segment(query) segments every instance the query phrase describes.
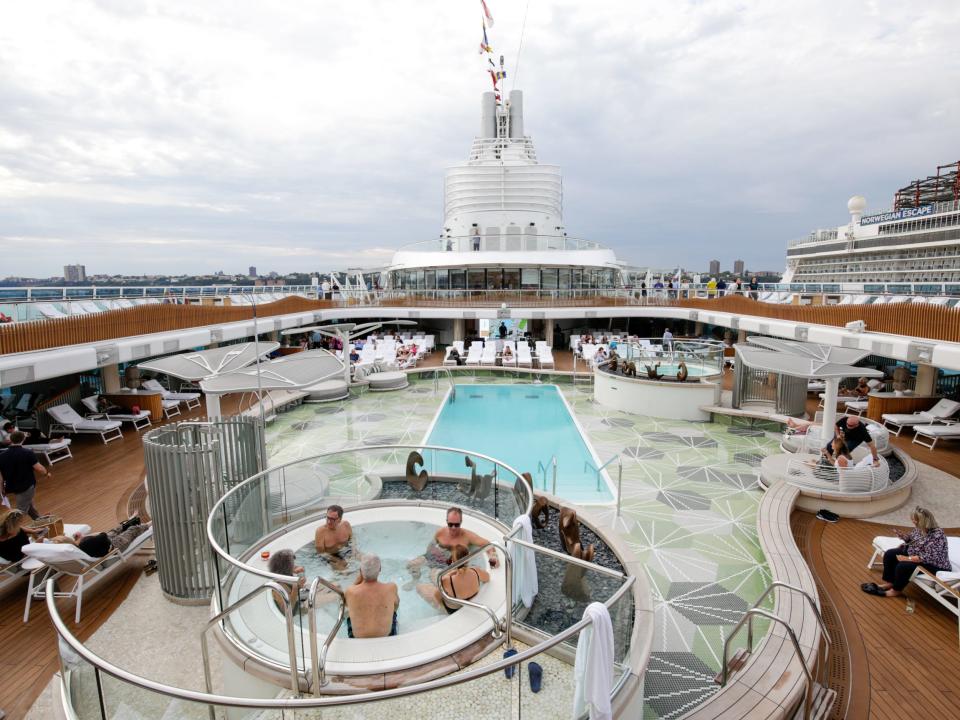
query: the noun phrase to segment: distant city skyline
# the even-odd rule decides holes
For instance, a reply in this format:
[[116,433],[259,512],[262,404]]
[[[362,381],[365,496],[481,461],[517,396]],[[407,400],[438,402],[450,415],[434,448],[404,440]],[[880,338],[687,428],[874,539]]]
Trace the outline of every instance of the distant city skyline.
[[[0,7],[0,103],[0,247],[4,274],[52,277],[73,257],[100,273],[211,273],[229,259],[238,267],[271,267],[282,273],[309,267],[324,270],[382,266],[400,245],[437,237],[442,229],[442,171],[466,157],[479,122],[479,94],[491,87],[478,48],[479,2],[400,4],[358,0],[337,10],[302,0],[282,4],[170,1],[157,5],[71,0]],[[846,199],[866,195],[870,211],[888,208],[896,189],[959,157],[960,94],[942,89],[960,86],[955,38],[960,34],[960,3],[934,0],[922,5],[786,0],[780,3],[681,0],[654,5],[616,0],[589,5],[568,0],[530,4],[520,61],[517,57],[526,4],[489,0],[497,22],[489,40],[507,64],[506,89],[524,89],[526,125],[541,161],[563,167],[566,231],[611,247],[625,263],[660,268],[700,266],[704,257],[716,257],[726,269],[742,257],[750,267],[784,267],[787,241],[847,221]]]

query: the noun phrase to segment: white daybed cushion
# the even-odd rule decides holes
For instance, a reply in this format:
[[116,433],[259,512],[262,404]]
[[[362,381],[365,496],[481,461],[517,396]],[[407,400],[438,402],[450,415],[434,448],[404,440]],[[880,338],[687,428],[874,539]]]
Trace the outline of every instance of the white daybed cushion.
[[96,563],[100,559],[91,557],[74,545],[66,543],[31,543],[21,548],[24,554],[45,564],[54,565],[72,561],[78,561],[88,564]]

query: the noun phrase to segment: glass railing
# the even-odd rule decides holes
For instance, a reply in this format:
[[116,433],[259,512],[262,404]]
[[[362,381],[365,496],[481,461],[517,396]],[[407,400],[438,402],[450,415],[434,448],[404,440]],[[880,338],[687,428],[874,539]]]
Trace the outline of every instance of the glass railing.
[[623,363],[633,362],[637,369],[637,378],[647,378],[646,370],[649,365],[656,373],[672,378],[677,374],[681,361],[686,365],[688,374],[687,379],[693,381],[702,376],[712,376],[722,372],[724,361],[724,345],[721,341],[703,340],[676,340],[664,346],[662,338],[630,338],[616,344],[617,368],[613,371],[609,358],[596,365],[599,371],[623,373]]
[[491,236],[470,235],[443,237],[411,243],[400,247],[396,252],[535,252],[594,250],[608,250],[609,248],[595,241],[563,235],[529,234],[516,233]]
[[[506,530],[519,515],[529,513],[534,498],[529,484],[516,470],[487,456],[463,450],[439,447],[382,445],[341,450],[305,458],[275,467],[249,478],[226,493],[211,510],[207,525],[208,538],[214,551],[218,608],[226,608],[270,579],[292,587],[298,578],[270,573],[258,562],[247,562],[266,541],[316,516],[335,504],[348,509],[374,502],[430,504],[446,507],[454,505],[500,522]],[[303,674],[308,670],[309,663],[304,649],[311,644],[305,626],[296,628],[298,650],[294,659],[272,647],[267,655],[251,651],[262,662],[277,671],[295,664]],[[223,625],[224,632],[235,635],[241,631],[227,618]]]

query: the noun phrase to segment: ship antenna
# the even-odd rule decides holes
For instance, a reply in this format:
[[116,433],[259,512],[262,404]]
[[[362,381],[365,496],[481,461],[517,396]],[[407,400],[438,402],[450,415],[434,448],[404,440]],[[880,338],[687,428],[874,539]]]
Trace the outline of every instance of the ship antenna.
[[514,72],[513,73],[513,79],[511,85],[511,89],[516,88],[518,79],[519,79],[520,61],[522,50],[528,11],[529,9],[530,0],[527,0],[523,19],[520,38]]

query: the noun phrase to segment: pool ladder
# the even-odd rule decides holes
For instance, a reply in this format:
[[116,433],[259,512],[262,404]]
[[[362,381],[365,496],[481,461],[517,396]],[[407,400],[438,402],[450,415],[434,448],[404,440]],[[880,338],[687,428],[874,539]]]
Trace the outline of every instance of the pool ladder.
[[[332,583],[318,576],[313,579],[308,592],[307,603],[309,618],[309,633],[311,653],[312,673],[311,690],[315,695],[328,682],[325,666],[329,648],[343,622],[346,610],[344,593]],[[339,596],[339,606],[337,620],[325,639],[322,648],[318,651],[316,612],[316,599],[318,590],[321,585]]]
[[441,373],[445,375],[449,381],[451,390],[450,393],[451,398],[455,400],[456,396],[456,385],[454,381],[453,376],[449,368],[445,367],[438,367],[433,369],[434,389],[435,394],[439,389],[439,378]]
[[538,461],[537,472],[542,474],[542,480],[543,490],[547,490],[547,473],[548,467],[552,467],[552,494],[556,497],[557,486],[558,460],[554,454],[547,462],[546,467],[542,461]]
[[[745,659],[753,650],[753,617],[761,617],[783,626],[800,663],[805,676],[805,688],[803,704],[794,716],[806,720],[824,718],[829,715],[836,697],[836,692],[827,686],[827,676],[831,638],[814,599],[809,593],[801,588],[779,581],[773,581],[747,611],[727,637],[724,643],[721,673],[714,680],[724,687],[731,672],[738,670],[743,666]],[[812,608],[822,634],[818,649],[818,677],[814,678],[807,666],[805,658],[794,630],[788,622],[776,614],[758,607],[775,588],[780,588],[801,594]],[[747,651],[736,653],[733,659],[729,659],[729,650],[731,642],[746,623],[747,627]]]

